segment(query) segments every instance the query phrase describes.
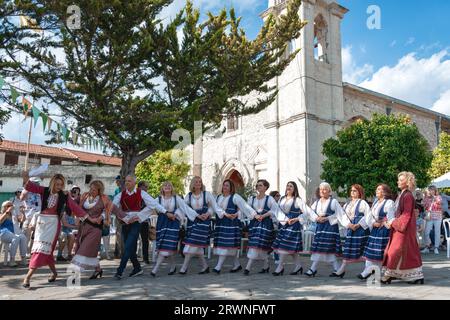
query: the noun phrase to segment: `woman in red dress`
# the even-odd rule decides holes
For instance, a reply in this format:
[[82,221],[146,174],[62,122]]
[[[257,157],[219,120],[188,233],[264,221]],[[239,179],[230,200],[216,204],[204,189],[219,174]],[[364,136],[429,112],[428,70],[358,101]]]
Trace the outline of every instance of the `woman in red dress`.
[[42,187],[34,183],[29,180],[28,172],[23,173],[25,189],[30,192],[40,194],[42,201],[42,208],[40,213],[34,216],[32,224],[35,229],[35,233],[31,259],[29,265],[29,270],[23,282],[23,287],[30,288],[30,280],[33,274],[38,268],[48,265],[53,274],[49,277],[48,282],[55,282],[57,275],[53,254],[61,228],[61,219],[64,206],[68,206],[72,211],[75,216],[84,218],[87,215],[65,191],[64,193],[65,179],[61,174],[57,174],[52,177],[48,187]]
[[395,219],[385,222],[385,226],[391,229],[389,242],[386,248],[384,256],[383,265],[386,268],[384,276],[381,281],[384,284],[389,284],[393,280],[401,280],[408,281],[409,284],[424,284],[424,277],[422,269],[422,262],[419,248],[416,236],[416,218],[414,214],[415,200],[411,191],[415,190],[415,178],[413,174],[409,172],[401,172],[398,176],[398,186],[401,191],[400,195],[397,199],[395,206]]

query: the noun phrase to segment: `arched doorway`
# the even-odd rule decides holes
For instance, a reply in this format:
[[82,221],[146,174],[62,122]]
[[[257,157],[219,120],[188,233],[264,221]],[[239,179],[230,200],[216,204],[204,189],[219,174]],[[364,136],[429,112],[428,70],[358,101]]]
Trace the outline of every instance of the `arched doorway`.
[[229,179],[234,183],[236,190],[244,188],[245,185],[244,182],[242,175],[237,170],[233,170],[226,176],[228,177],[224,180]]

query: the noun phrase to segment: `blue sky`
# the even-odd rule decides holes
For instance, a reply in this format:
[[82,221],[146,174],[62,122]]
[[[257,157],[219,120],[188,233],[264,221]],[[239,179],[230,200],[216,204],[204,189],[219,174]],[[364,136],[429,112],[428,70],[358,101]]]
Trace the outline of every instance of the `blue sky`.
[[[350,10],[342,20],[342,42],[343,80],[443,113],[450,117],[450,0],[373,0],[338,0],[339,3]],[[268,0],[194,0],[194,5],[200,9],[203,17],[207,11],[218,13],[221,8],[234,6],[237,15],[242,17],[241,27],[244,28],[249,38],[254,38],[262,24],[259,14],[267,8]],[[2,129],[6,139],[26,141],[26,130],[28,125],[15,118]],[[381,11],[381,30],[368,30],[366,22],[369,16],[367,9],[371,5],[377,5]],[[177,0],[160,14],[163,19],[169,19],[184,6],[185,0]],[[45,137],[42,133],[42,125],[38,124],[32,139],[33,143],[44,144]]]

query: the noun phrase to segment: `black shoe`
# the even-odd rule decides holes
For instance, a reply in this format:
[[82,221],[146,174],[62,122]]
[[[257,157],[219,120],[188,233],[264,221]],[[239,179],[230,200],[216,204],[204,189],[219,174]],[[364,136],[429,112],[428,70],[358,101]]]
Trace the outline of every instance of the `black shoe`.
[[361,275],[363,274],[360,274],[356,277],[361,280],[366,280],[373,274],[375,274],[375,271],[372,271],[371,274],[370,274],[365,277]]
[[379,281],[383,284],[391,284],[391,282],[394,278],[392,277],[390,277],[384,280],[382,279]]
[[423,285],[424,283],[424,278],[420,279],[418,279],[414,281],[409,281],[408,284],[416,285],[419,284]]
[[346,272],[343,272],[343,273],[339,275],[335,272],[334,271],[331,275],[330,273],[330,277],[334,277],[343,279],[345,275]]
[[57,275],[52,275],[52,276],[48,278],[48,282],[51,283],[56,281]]
[[230,270],[230,273],[236,273],[240,271],[241,269],[242,271],[242,266],[239,266],[238,268]]
[[303,268],[302,267],[298,270],[290,273],[290,275],[298,275],[299,272],[302,276],[303,272]]
[[121,280],[122,279],[122,275],[117,273],[114,275],[114,279],[119,280]]
[[137,269],[139,270],[133,270],[129,275],[129,277],[134,277],[140,275],[144,274],[143,273],[143,270],[141,269]]
[[30,284],[28,281],[27,283],[23,283],[22,286],[24,288],[29,289],[30,288]]
[[153,272],[150,273],[152,277],[156,277],[156,274]]
[[219,275],[221,271],[222,270],[218,270],[214,268],[213,267],[212,271],[217,274]]
[[88,279],[97,279],[98,277],[102,278],[103,271],[102,269],[99,271],[95,271],[91,277]]
[[317,275],[317,269],[316,271],[312,271],[310,268],[305,274],[306,276],[311,277],[315,277],[316,273]]
[[210,271],[208,266],[206,269],[198,273],[199,274],[208,274]]
[[67,262],[67,259],[62,256],[58,256],[56,260],[59,261],[63,262]]
[[244,275],[248,276],[250,272],[249,270],[245,269],[244,271]]
[[148,259],[144,259],[144,263],[146,264],[150,264],[150,261]]
[[269,267],[265,269],[264,268],[259,272],[258,273],[260,274],[269,273],[270,267]]
[[186,269],[183,273],[181,270],[177,273],[179,274],[184,275],[186,275],[188,270]]
[[275,276],[279,276],[284,274],[284,268],[279,272],[273,272],[272,274]]
[[174,275],[176,272],[176,266],[173,270],[168,273],[168,275]]

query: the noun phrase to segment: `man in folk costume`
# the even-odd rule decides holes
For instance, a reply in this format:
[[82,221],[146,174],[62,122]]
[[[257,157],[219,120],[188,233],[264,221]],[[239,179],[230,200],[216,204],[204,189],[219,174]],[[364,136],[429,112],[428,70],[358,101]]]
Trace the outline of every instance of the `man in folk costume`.
[[[116,272],[115,278],[120,280],[125,269],[128,261],[130,259],[133,265],[133,270],[129,276],[132,277],[139,275],[143,273],[140,263],[138,261],[136,253],[137,247],[137,241],[140,233],[141,223],[149,218],[152,209],[162,213],[166,213],[166,209],[162,206],[146,192],[136,187],[136,178],[130,175],[125,178],[125,190],[115,196],[113,204],[122,209],[123,213],[118,213],[119,218],[126,223],[122,228],[122,234],[124,242],[124,250],[119,267]],[[141,211],[141,205],[143,201],[146,205]]]

